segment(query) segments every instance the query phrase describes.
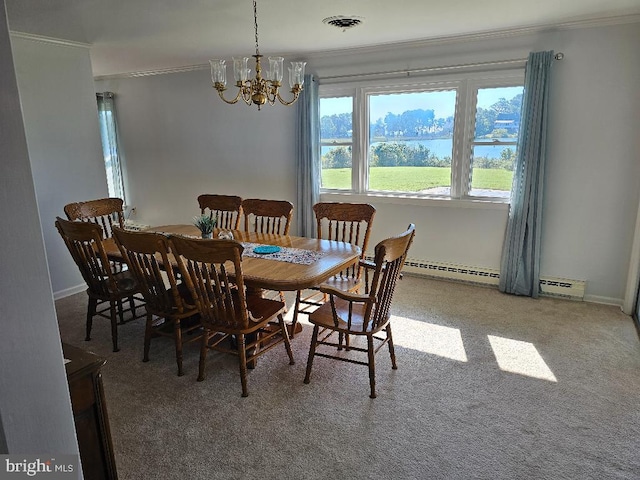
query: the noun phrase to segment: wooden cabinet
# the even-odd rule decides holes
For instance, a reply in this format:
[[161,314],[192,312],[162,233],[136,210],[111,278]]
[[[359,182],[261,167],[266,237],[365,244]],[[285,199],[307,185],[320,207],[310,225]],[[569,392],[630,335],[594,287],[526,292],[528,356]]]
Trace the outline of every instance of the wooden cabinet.
[[100,369],[107,362],[91,353],[70,345],[63,344],[64,359],[69,360],[65,365],[69,387],[83,473],[85,480],[117,480],[117,474]]

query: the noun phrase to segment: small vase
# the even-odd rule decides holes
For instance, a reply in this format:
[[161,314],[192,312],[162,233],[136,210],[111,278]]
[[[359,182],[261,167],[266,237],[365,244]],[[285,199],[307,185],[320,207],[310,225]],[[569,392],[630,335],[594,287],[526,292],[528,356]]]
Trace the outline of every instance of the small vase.
[[201,233],[201,237],[204,239],[212,239],[213,237],[213,236],[212,232],[208,233]]

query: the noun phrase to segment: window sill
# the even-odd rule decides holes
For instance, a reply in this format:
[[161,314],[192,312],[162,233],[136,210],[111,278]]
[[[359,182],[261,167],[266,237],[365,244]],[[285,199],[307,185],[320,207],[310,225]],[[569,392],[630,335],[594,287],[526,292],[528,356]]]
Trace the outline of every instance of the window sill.
[[510,205],[508,201],[503,199],[487,198],[473,197],[475,198],[456,199],[448,197],[433,197],[402,195],[393,195],[378,193],[358,194],[349,192],[327,191],[321,191],[320,196],[323,201],[337,201],[348,202],[392,204],[452,208],[477,208],[491,210],[501,210],[508,211]]

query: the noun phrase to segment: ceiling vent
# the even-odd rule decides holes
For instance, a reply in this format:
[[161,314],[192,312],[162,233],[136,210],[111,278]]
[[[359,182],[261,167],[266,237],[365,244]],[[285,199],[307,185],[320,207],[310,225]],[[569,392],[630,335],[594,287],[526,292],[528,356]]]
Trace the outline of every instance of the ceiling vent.
[[361,24],[363,20],[363,17],[351,16],[341,16],[334,16],[323,19],[323,23],[342,29],[344,31],[347,29],[352,28]]

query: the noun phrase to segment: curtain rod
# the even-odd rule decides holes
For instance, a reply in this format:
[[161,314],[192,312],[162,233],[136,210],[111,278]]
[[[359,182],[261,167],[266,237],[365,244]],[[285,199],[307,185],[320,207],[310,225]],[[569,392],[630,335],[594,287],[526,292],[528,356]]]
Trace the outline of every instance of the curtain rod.
[[[412,75],[420,73],[435,72],[484,67],[518,65],[516,64],[526,63],[527,58],[522,58],[520,59],[515,59],[499,61],[484,62],[465,64],[452,65],[437,67],[428,67],[419,69],[405,70],[400,70],[381,72],[357,74],[339,75],[322,77],[321,80],[330,80],[348,78],[359,78],[376,76],[395,75],[405,75],[408,77]],[[564,53],[560,52],[554,55],[554,60],[562,60],[564,57]]]

